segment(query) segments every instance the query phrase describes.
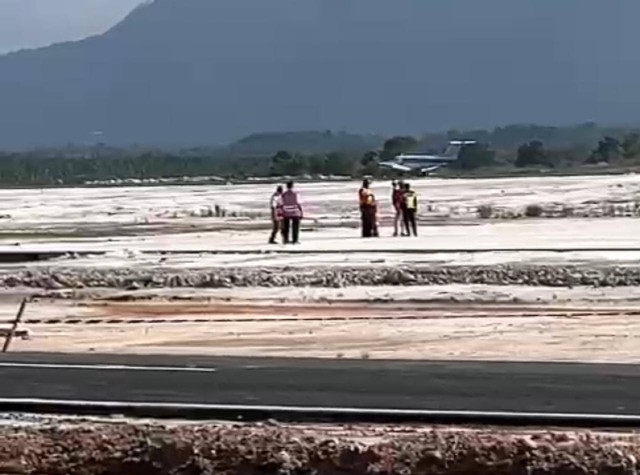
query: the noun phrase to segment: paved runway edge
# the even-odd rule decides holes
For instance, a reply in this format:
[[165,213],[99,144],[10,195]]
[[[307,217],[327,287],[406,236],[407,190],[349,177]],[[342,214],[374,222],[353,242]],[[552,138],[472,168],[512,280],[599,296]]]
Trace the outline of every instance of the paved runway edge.
[[38,399],[0,399],[0,412],[87,416],[109,416],[116,415],[135,418],[198,420],[242,422],[256,422],[273,421],[291,423],[329,423],[352,424],[359,423],[390,424],[477,425],[531,427],[550,426],[562,428],[640,428],[640,415],[618,415],[596,414],[458,411],[401,410],[316,407],[255,406],[227,405],[140,403],[104,401],[73,401]]
[[18,354],[0,356],[0,397],[8,401],[33,400],[83,401],[87,403],[124,402],[135,404],[195,405],[220,406],[352,408],[358,410],[388,410],[478,412],[557,413],[628,416],[640,415],[640,366],[631,365],[589,364],[393,361],[361,360],[310,360],[282,359],[104,355]]

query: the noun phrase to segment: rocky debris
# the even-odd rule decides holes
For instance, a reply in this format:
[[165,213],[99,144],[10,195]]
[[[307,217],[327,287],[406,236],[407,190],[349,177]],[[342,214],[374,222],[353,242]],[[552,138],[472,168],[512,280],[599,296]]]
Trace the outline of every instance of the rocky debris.
[[415,286],[457,284],[469,284],[565,287],[585,286],[592,287],[620,287],[640,285],[640,266],[605,266],[597,267],[562,265],[529,265],[507,264],[492,266],[435,266],[402,268],[384,267],[352,268],[276,268],[272,268],[174,270],[135,268],[95,269],[77,268],[62,268],[34,270],[0,274],[0,287],[11,288],[21,286],[56,291],[63,289],[110,288],[131,290],[165,288],[222,288],[245,287],[311,287],[340,288],[352,286]]
[[500,219],[541,218],[609,218],[634,217],[640,216],[640,202],[636,200],[617,200],[613,199],[609,201],[589,201],[581,203],[531,203],[524,206],[501,206],[490,204],[478,205],[475,209],[476,216],[481,219]]
[[22,413],[0,413],[0,425],[8,426],[29,425],[35,425],[40,426],[64,423],[68,421],[71,423],[78,423],[84,420],[83,419],[75,417],[54,416]]
[[636,436],[619,437],[581,433],[556,433],[520,434],[494,431],[418,430],[407,428],[398,431],[352,427],[349,431],[314,430],[309,428],[254,426],[190,426],[166,427],[122,425],[93,425],[59,428],[3,428],[0,432],[0,473],[66,475],[228,474],[247,473],[282,474],[404,474],[516,474],[635,474],[640,467],[640,439]]

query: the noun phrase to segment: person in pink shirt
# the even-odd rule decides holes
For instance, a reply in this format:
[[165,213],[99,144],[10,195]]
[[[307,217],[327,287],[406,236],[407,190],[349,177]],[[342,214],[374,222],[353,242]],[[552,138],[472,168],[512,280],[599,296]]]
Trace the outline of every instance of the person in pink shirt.
[[404,222],[404,212],[403,210],[405,202],[404,195],[404,184],[402,180],[398,182],[394,181],[392,183],[392,202],[395,213],[394,218],[394,232],[393,236],[396,237],[399,235],[399,231],[402,236],[406,236],[407,232]]
[[303,210],[299,200],[298,193],[294,189],[294,185],[293,181],[289,181],[286,185],[286,190],[281,196],[281,201],[283,221],[283,231],[284,244],[292,243],[295,244],[299,244],[300,223],[303,217]]

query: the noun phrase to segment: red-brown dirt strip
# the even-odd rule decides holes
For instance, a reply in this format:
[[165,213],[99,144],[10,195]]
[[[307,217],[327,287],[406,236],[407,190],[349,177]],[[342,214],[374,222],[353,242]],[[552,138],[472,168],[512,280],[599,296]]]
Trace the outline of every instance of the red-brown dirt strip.
[[606,473],[624,475],[637,473],[640,454],[640,438],[635,435],[609,435],[584,432],[561,433],[541,432],[533,433],[481,430],[470,430],[362,427],[336,428],[286,427],[277,425],[243,426],[172,426],[94,425],[49,428],[5,428],[0,431],[0,473],[64,475],[260,474],[414,474],[465,474],[502,475],[511,474],[568,475]]

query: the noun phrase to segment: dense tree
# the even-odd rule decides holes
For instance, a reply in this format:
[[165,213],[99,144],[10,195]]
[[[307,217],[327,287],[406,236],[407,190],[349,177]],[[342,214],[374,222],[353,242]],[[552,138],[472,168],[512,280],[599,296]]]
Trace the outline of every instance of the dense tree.
[[299,154],[295,154],[293,155],[287,151],[278,151],[274,156],[272,160],[272,173],[276,175],[300,175],[308,170],[306,158]]
[[475,143],[475,144],[464,146],[460,152],[458,160],[454,162],[451,166],[456,169],[465,170],[470,170],[490,166],[495,164],[495,152],[490,149],[488,145],[480,143]]
[[327,163],[328,173],[332,174],[348,176],[352,175],[354,172],[354,166],[355,166],[353,158],[349,154],[342,152],[332,152],[327,155]]
[[590,153],[589,147],[585,146],[573,146],[575,147],[548,149],[546,152],[547,158],[550,165],[554,167],[569,167],[580,166],[585,161],[585,157],[588,157]]
[[620,141],[613,137],[607,136],[598,142],[598,146],[591,154],[587,160],[587,163],[598,163],[605,162],[609,163],[620,158],[622,151]]
[[378,153],[374,151],[370,151],[365,153],[362,157],[360,162],[361,168],[361,174],[365,175],[369,175],[373,176],[377,174],[378,170]]
[[327,159],[326,155],[312,155],[307,159],[309,173],[314,175],[318,175],[327,173]]
[[272,172],[277,175],[286,173],[286,171],[290,166],[291,161],[293,160],[293,156],[289,152],[284,150],[279,150],[272,158]]
[[380,159],[384,161],[390,160],[399,154],[413,150],[419,142],[414,137],[408,136],[396,136],[385,141],[383,148],[380,154]]
[[622,140],[621,144],[621,150],[622,156],[626,159],[630,159],[640,157],[640,132],[632,132],[625,135]]
[[542,166],[549,166],[550,164],[543,143],[537,139],[528,143],[521,145],[518,149],[515,164],[516,167]]

